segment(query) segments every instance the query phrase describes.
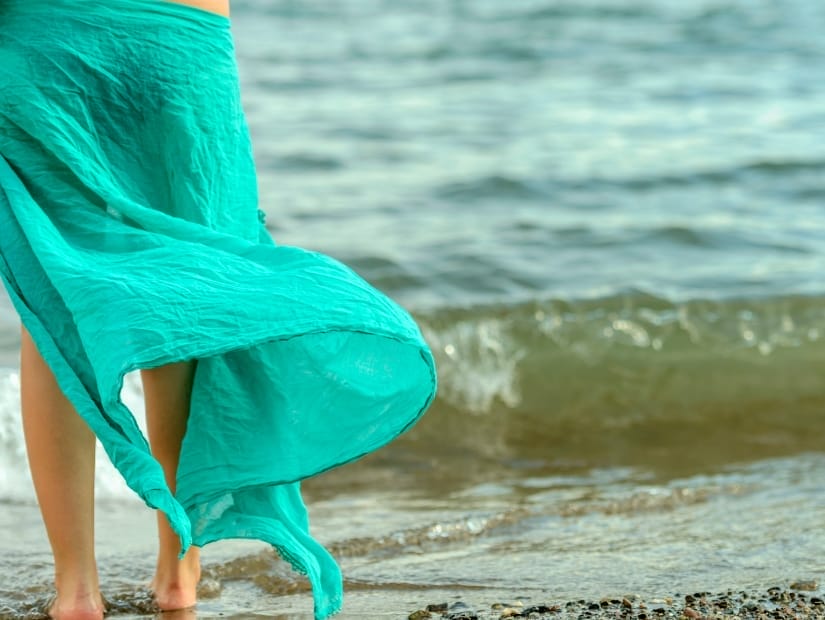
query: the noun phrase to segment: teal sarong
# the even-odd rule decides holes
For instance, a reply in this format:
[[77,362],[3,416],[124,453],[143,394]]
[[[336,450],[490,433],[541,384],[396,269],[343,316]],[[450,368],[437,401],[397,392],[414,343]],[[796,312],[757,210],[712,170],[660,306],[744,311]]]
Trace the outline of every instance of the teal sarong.
[[[371,452],[406,430],[422,415],[435,395],[434,361],[411,316],[344,266],[324,255],[273,243],[258,206],[252,151],[240,97],[233,41],[228,18],[164,0],[0,0],[0,275],[21,318],[69,399],[92,429],[129,486],[150,506],[164,511],[185,548],[227,538],[264,539],[312,582],[316,617],[323,618],[341,609],[342,577],[333,557],[311,537],[298,481]],[[190,413],[173,497],[134,417],[119,397],[126,372],[197,359]]]

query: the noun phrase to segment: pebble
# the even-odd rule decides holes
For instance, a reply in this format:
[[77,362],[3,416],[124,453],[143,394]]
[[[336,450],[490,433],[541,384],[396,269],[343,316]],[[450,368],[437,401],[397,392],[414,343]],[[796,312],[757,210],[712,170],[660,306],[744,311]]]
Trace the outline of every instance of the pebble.
[[550,613],[554,613],[560,611],[560,606],[556,605],[552,606],[542,605],[537,605],[526,608],[522,613],[526,615],[537,613],[539,614]]
[[503,603],[499,602],[495,603],[490,608],[494,610],[499,610],[509,608],[519,608],[523,607],[523,603],[520,601],[516,601],[512,603]]
[[807,591],[814,591],[818,589],[818,583],[814,580],[801,580],[793,583],[789,586],[792,590]]

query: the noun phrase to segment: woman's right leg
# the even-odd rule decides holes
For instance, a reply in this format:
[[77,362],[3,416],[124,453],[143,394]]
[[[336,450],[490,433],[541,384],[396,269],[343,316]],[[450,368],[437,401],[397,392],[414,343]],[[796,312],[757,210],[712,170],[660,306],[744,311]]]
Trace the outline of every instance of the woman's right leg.
[[54,556],[57,597],[50,611],[55,620],[98,620],[103,617],[104,605],[100,594],[94,551],[94,492],[95,436],[60,389],[50,368],[43,359],[27,331],[22,329],[20,376],[22,417],[29,463],[40,508]]
[[[176,487],[176,478],[182,442],[188,420],[192,388],[196,362],[190,361],[171,364],[157,368],[141,370],[146,412],[147,428],[152,452],[163,468],[167,484],[174,494]],[[190,548],[183,559],[179,559],[180,545],[179,539],[169,525],[164,515],[158,512],[159,551],[156,572],[152,585],[158,605],[165,610],[175,610],[195,606],[197,586],[200,578],[200,553],[197,547]]]

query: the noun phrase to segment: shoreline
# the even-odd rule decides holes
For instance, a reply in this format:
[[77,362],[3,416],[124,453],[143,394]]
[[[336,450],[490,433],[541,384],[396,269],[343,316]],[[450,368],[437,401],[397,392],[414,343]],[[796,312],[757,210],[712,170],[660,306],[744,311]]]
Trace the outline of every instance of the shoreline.
[[[825,598],[814,580],[804,580],[784,587],[774,586],[767,589],[731,590],[715,593],[705,592],[648,598],[632,595],[562,601],[549,598],[540,603],[532,596],[521,600],[515,597],[495,602],[472,601],[470,597],[454,595],[451,602],[442,601],[429,603],[418,609],[398,614],[376,610],[372,612],[362,608],[359,612],[348,611],[346,605],[340,614],[333,617],[342,619],[375,617],[414,620],[507,620],[517,618],[534,620],[784,620],[825,619]],[[191,620],[222,617],[226,620],[248,620],[252,618],[269,617],[281,620],[304,620],[312,617],[308,607],[303,611],[248,609],[210,609],[211,605],[160,615],[150,609],[146,598],[140,605],[137,601],[116,601],[107,617],[135,620],[166,617],[170,620]],[[12,610],[0,610],[0,618],[39,620],[47,618],[38,605],[31,605],[14,613],[4,613]]]
[[825,619],[825,600],[814,580],[803,580],[784,587],[774,586],[764,590],[729,590],[717,593],[701,592],[686,594],[677,593],[659,598],[645,598],[634,595],[602,598],[598,600],[581,599],[561,602],[550,599],[544,602],[525,602],[515,597],[510,600],[477,605],[467,600],[432,602],[405,615],[408,620],[501,620],[512,618],[528,618],[532,620],[608,620],[702,620],[731,619],[778,620]]

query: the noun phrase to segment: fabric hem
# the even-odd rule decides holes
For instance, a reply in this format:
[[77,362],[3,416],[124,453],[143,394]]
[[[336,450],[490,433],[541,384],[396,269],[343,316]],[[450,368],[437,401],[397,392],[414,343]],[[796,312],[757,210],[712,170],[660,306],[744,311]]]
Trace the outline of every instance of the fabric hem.
[[[288,563],[295,572],[304,576],[308,576],[308,572],[305,566],[297,558],[287,551],[285,547],[275,542],[270,534],[260,529],[252,528],[248,530],[249,535],[240,535],[234,538],[239,539],[262,541],[269,543],[282,559]],[[323,609],[315,609],[314,614],[315,620],[323,620],[341,612],[343,604],[343,597],[338,596],[330,600],[330,603]],[[196,546],[203,546],[223,539],[218,537],[199,539]]]
[[[420,419],[434,400],[437,390],[437,375],[433,359],[414,341],[401,338],[379,329],[375,330],[343,326],[325,328],[273,337],[264,337],[250,338],[239,344],[235,342],[228,346],[194,347],[192,351],[181,351],[180,355],[149,356],[146,362],[138,361],[127,365],[125,370],[120,372],[116,381],[114,398],[108,401],[117,406],[124,407],[130,412],[132,421],[136,424],[133,413],[123,402],[120,396],[123,388],[125,374],[137,370],[220,355],[257,346],[285,341],[305,336],[341,332],[360,333],[389,339],[416,347],[429,372],[432,387],[421,407],[400,430],[373,447],[349,459],[337,462],[322,469],[303,474],[294,478],[251,483],[235,489],[237,491],[293,483],[310,478],[360,459],[405,433]],[[191,536],[187,543],[184,538],[187,533],[176,527],[174,528],[181,538],[181,557],[191,544]],[[198,502],[207,501],[221,495],[222,491],[217,493],[196,497]],[[168,497],[173,499],[175,505],[185,510],[178,498],[168,491]],[[187,498],[186,505],[194,502],[195,498]],[[161,494],[167,493],[162,489],[156,489]],[[169,511],[161,509],[170,516]],[[188,479],[184,477],[177,482]]]

